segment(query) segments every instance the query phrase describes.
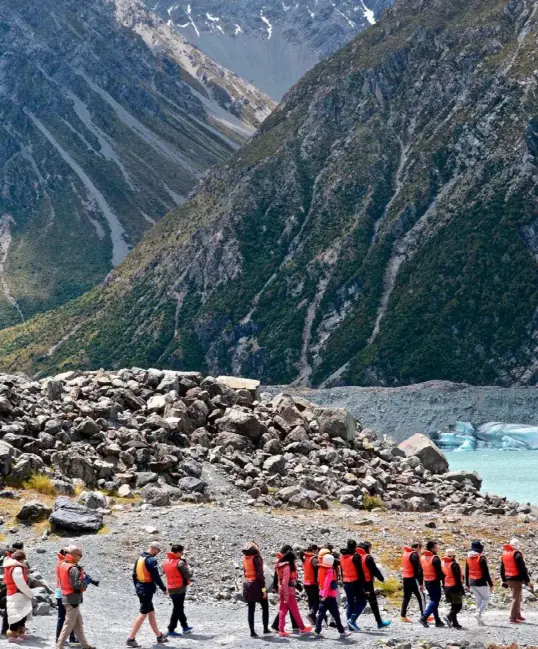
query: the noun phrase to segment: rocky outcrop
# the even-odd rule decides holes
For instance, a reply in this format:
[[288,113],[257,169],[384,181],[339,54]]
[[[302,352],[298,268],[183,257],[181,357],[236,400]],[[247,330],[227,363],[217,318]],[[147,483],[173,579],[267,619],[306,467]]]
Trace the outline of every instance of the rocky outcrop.
[[238,379],[236,388],[199,373],[133,368],[109,372],[68,372],[54,377],[54,392],[49,391],[50,380],[33,381],[21,375],[0,377],[0,393],[9,405],[0,416],[0,444],[5,449],[5,481],[13,479],[25,458],[34,457],[39,473],[48,475],[60,493],[72,494],[80,484],[89,488],[79,495],[77,503],[65,497],[59,498],[50,519],[53,526],[76,530],[96,531],[103,524],[102,514],[113,504],[102,492],[141,498],[149,505],[161,507],[178,502],[202,502],[211,497],[211,482],[204,473],[215,468],[236,488],[243,490],[252,506],[291,506],[305,508],[327,509],[333,500],[357,509],[377,507],[411,511],[518,513],[518,504],[480,493],[480,480],[476,474],[448,473],[445,457],[427,438],[415,437],[399,447],[378,438],[374,430],[365,428],[344,409],[320,408],[299,396],[258,394],[258,387]]

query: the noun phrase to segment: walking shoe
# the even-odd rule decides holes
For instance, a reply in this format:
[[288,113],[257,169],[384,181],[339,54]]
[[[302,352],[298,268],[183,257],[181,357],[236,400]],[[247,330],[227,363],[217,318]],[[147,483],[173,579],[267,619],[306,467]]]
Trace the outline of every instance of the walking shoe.
[[322,639],[323,637],[322,633],[315,631],[314,634],[313,638],[316,640]]
[[345,631],[342,633],[340,633],[340,638],[342,639],[346,639],[350,637],[351,635],[350,631]]
[[268,627],[264,629],[263,632],[264,635],[272,635],[272,630]]
[[279,637],[288,637],[291,635],[288,632],[284,631],[279,631],[278,633]]
[[517,618],[519,622],[525,622],[526,618],[522,617],[519,617]]
[[427,618],[421,617],[419,618],[419,622],[423,627],[428,628],[429,626]]
[[253,638],[259,638],[259,635],[254,631],[253,630],[250,634],[250,637]]
[[185,635],[193,633],[194,629],[194,628],[190,626],[187,626],[182,628],[183,634]]
[[435,627],[438,628],[445,628],[446,625],[441,621],[439,621],[435,623]]
[[174,630],[175,631],[168,631],[168,637],[182,637],[183,634]]
[[134,648],[138,648],[142,646],[134,639],[129,638],[126,643],[126,646]]
[[169,642],[168,637],[168,633],[162,633],[155,639],[157,639],[157,643],[161,644],[163,643],[167,643]]
[[355,620],[348,620],[348,627],[350,631],[355,631],[359,632],[360,630],[360,628]]
[[382,621],[382,622],[378,624],[378,629],[381,629],[389,627],[391,625],[391,621]]
[[459,624],[454,624],[453,627],[454,629],[459,630],[464,630],[464,627],[458,623]]
[[401,617],[400,620],[403,623],[407,623],[409,624],[413,622],[410,618],[406,616],[407,617]]
[[302,634],[306,634],[311,633],[313,629],[312,626],[306,626],[302,628],[304,629],[300,629],[300,633]]

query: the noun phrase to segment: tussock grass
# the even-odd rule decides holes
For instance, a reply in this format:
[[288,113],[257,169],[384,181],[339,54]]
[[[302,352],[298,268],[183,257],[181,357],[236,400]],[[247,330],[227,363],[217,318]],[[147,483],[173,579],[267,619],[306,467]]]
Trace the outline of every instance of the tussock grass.
[[368,494],[363,495],[363,508],[367,511],[371,511],[377,508],[386,509],[385,505],[382,499],[376,496],[371,496]]
[[48,475],[36,473],[27,480],[22,483],[22,487],[26,490],[31,490],[44,495],[52,496],[56,495],[56,488],[52,480]]

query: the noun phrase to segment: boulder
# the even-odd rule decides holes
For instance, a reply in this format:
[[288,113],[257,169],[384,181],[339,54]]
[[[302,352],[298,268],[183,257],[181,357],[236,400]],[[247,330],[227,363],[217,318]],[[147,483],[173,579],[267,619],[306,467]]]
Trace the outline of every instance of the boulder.
[[263,467],[264,471],[266,471],[271,474],[278,474],[282,475],[285,473],[286,465],[286,461],[283,455],[276,455],[269,458],[264,462]]
[[46,505],[35,499],[24,504],[16,515],[17,520],[27,523],[32,523],[41,521],[46,519],[52,514],[52,509]]
[[234,390],[246,390],[251,393],[252,397],[256,400],[259,400],[260,396],[259,391],[260,381],[256,380],[229,376],[220,376],[216,379],[218,383],[220,383]]
[[43,381],[41,389],[43,395],[47,398],[52,401],[60,400],[62,396],[63,385],[61,381],[49,378],[48,378]]
[[156,413],[160,414],[163,413],[166,406],[166,398],[163,394],[158,394],[153,396],[148,400],[147,404],[147,408],[149,413]]
[[76,427],[76,431],[83,437],[91,437],[96,435],[101,432],[101,428],[94,420],[90,418],[86,418]]
[[215,439],[215,445],[225,447],[230,446],[236,450],[241,451],[252,451],[253,447],[252,442],[248,438],[236,433],[230,432],[222,432]]
[[131,497],[133,493],[131,487],[127,484],[122,484],[118,489],[117,493],[120,498],[127,498]]
[[104,509],[108,507],[109,503],[109,499],[106,495],[101,492],[97,491],[83,491],[77,499],[78,503],[90,509]]
[[60,529],[75,532],[85,533],[90,532],[97,532],[103,525],[103,517],[101,513],[74,502],[64,496],[57,498],[54,509],[49,520],[54,529]]
[[229,408],[218,422],[218,427],[221,432],[229,432],[244,436],[250,439],[257,440],[261,435],[263,430],[259,420],[252,412],[245,412],[236,408]]
[[142,490],[142,496],[145,502],[154,506],[164,507],[170,505],[170,495],[166,489],[153,484],[147,484]]
[[448,481],[455,481],[462,484],[465,480],[469,480],[477,490],[480,490],[482,485],[482,480],[477,472],[465,471],[454,471],[443,474],[443,480]]
[[60,471],[65,477],[80,479],[88,486],[93,486],[96,482],[96,475],[91,462],[87,457],[80,455],[74,447],[67,450],[58,452],[53,454],[51,459],[52,465]]
[[285,487],[279,490],[276,495],[280,500],[287,502],[293,497],[301,493],[301,488],[296,485],[292,485],[294,486]]
[[14,458],[16,454],[18,454],[17,450],[11,445],[4,441],[0,441],[0,475],[6,477],[10,472],[11,466]]
[[341,438],[345,440],[351,441],[355,439],[356,429],[354,418],[348,410],[344,408],[316,408],[314,413],[319,425],[319,432],[323,435],[327,434],[330,438]]
[[139,488],[145,487],[148,484],[157,482],[158,478],[157,474],[153,472],[140,472],[136,474],[136,486]]
[[23,453],[16,461],[15,465],[12,468],[9,475],[10,479],[18,483],[28,480],[33,474],[42,472],[45,466],[44,462],[38,455],[30,453]]
[[398,448],[405,453],[406,457],[414,456],[417,457],[425,468],[433,473],[441,474],[447,472],[449,467],[448,461],[442,452],[430,438],[422,434],[417,433],[400,444]]
[[203,494],[207,487],[207,483],[201,479],[191,476],[182,478],[178,483],[178,486],[183,492],[188,493],[199,493]]

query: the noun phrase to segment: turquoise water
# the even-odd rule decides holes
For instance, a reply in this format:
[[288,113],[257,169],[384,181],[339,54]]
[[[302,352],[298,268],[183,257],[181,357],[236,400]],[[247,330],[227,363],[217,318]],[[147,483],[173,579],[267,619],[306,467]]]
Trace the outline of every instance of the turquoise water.
[[464,452],[445,452],[451,470],[470,470],[475,471],[483,478],[483,485],[482,490],[525,503],[529,502],[534,505],[538,506],[538,451],[509,451],[480,450]]

